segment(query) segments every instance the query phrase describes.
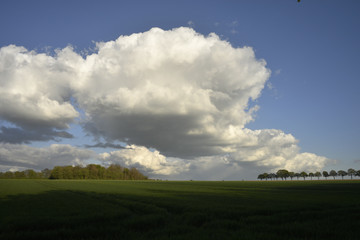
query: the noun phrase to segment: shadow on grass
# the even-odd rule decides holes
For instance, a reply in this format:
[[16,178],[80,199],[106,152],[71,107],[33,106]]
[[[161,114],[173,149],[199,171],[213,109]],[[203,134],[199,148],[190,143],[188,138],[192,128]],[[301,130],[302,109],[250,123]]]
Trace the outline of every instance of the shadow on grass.
[[360,214],[360,204],[343,204],[319,205],[318,202],[312,204],[308,202],[301,204],[301,201],[281,201],[277,196],[272,198],[268,196],[264,199],[260,196],[243,198],[233,194],[200,193],[190,192],[169,192],[162,194],[154,192],[153,196],[146,195],[142,196],[127,194],[105,194],[93,192],[55,190],[36,194],[27,194],[6,197],[0,200],[0,239],[170,239],[318,239],[357,239]]

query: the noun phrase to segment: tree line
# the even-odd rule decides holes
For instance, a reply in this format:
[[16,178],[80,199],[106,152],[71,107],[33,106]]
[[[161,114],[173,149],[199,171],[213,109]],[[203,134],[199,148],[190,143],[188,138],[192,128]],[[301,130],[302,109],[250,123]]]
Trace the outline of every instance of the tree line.
[[85,167],[77,166],[57,166],[52,169],[44,169],[39,172],[29,169],[22,171],[11,172],[11,171],[4,172],[0,172],[0,178],[11,179],[95,179],[118,180],[145,180],[149,179],[135,168],[126,168],[115,164],[111,165],[107,168],[100,165],[94,164],[90,164]]
[[298,181],[300,177],[304,179],[309,178],[312,180],[314,178],[320,179],[320,177],[324,177],[326,179],[329,177],[333,177],[334,181],[339,175],[343,180],[344,176],[350,176],[352,180],[354,176],[359,177],[360,177],[360,170],[356,170],[352,168],[351,168],[346,171],[342,170],[337,171],[333,170],[329,171],[331,172],[325,171],[319,172],[321,171],[312,172],[306,173],[308,172],[303,171],[299,173],[289,171],[285,169],[281,169],[279,170],[275,173],[263,173],[258,175],[257,179],[264,180],[268,180],[268,179],[272,180],[276,180],[280,179],[285,180],[289,178],[290,178],[292,181],[295,177]]

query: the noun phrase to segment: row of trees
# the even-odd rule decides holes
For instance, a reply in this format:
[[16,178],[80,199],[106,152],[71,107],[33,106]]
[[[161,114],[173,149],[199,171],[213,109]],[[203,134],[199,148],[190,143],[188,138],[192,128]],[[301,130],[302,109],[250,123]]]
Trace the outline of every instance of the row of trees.
[[334,179],[338,176],[342,177],[343,180],[344,176],[350,176],[352,180],[354,175],[360,177],[360,170],[355,170],[351,168],[347,170],[349,171],[339,170],[340,171],[331,170],[330,172],[326,171],[323,171],[322,173],[318,171],[313,173],[314,172],[307,173],[303,171],[299,173],[291,172],[285,169],[281,169],[279,170],[275,173],[266,173],[260,174],[258,175],[258,179],[263,180],[263,179],[268,180],[268,179],[275,180],[280,179],[285,180],[289,177],[292,181],[295,177],[298,181],[300,177],[304,179],[304,180],[309,177],[312,178],[310,179],[315,178],[320,179],[320,177],[325,177],[326,180],[328,176],[329,177],[333,177]]
[[0,178],[13,179],[38,179],[42,178],[49,179],[98,179],[121,180],[144,180],[149,179],[135,168],[125,168],[118,165],[111,165],[107,168],[100,165],[94,164],[90,164],[85,167],[77,166],[57,166],[52,169],[45,169],[39,172],[30,169],[23,171],[10,172],[10,171],[4,173],[0,172]]

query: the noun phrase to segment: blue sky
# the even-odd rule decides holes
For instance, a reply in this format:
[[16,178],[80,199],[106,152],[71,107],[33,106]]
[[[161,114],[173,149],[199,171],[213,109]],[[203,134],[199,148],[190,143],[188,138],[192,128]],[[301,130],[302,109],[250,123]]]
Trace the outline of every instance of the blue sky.
[[[252,47],[257,59],[265,59],[267,69],[271,71],[271,76],[267,79],[260,96],[254,101],[249,101],[250,106],[259,105],[253,121],[245,124],[250,130],[264,129],[278,129],[297,138],[300,152],[307,152],[338,161],[334,163],[330,161],[322,167],[327,170],[336,169],[360,168],[360,128],[359,93],[360,85],[358,72],[360,35],[358,30],[360,22],[359,12],[360,4],[356,1],[302,1],[298,3],[294,1],[153,1],[2,1],[0,6],[0,48],[13,44],[40,53],[63,49],[71,44],[74,52],[86,56],[85,52],[96,53],[95,42],[106,42],[115,40],[122,35],[126,36],[136,33],[144,33],[155,27],[168,31],[181,27],[193,28],[197,33],[206,36],[211,33],[218,35],[222,41],[228,41],[233,48]],[[54,144],[69,144],[76,146],[97,143],[93,138],[94,132],[85,131],[74,121],[66,131],[73,135],[73,139],[61,138],[56,141],[32,141],[22,144],[39,148]],[[155,148],[173,161],[179,161],[184,157],[169,150],[168,156],[165,146],[135,141],[127,143],[146,147],[153,152]],[[11,126],[24,127],[17,122],[10,122],[8,117],[0,116],[2,126]],[[117,151],[113,148],[93,148],[97,153]],[[112,140],[125,146],[122,140],[112,136]],[[12,165],[7,161],[3,169]],[[238,178],[233,174],[229,174],[229,178]],[[107,138],[101,135],[102,142]],[[205,157],[198,155],[194,157]]]

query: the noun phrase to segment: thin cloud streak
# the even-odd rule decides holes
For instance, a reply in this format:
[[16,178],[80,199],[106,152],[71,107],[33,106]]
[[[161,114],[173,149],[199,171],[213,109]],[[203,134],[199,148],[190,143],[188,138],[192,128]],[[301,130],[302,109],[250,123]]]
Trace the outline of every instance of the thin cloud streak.
[[107,148],[124,149],[129,149],[119,144],[107,143],[97,143],[92,145],[85,144],[84,147],[87,148]]

